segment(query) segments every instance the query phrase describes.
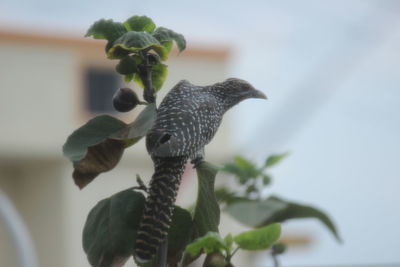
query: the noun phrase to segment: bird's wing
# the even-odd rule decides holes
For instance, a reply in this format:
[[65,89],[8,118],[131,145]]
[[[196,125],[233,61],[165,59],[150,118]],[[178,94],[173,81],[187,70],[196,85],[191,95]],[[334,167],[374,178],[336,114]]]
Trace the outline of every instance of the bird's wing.
[[187,155],[192,155],[202,148],[210,141],[218,127],[222,116],[209,116],[214,112],[211,107],[215,106],[214,98],[207,96],[202,92],[200,87],[196,87],[185,81],[180,81],[167,95],[160,105],[155,124],[146,136],[146,145],[149,153],[154,156],[163,157],[171,157]]

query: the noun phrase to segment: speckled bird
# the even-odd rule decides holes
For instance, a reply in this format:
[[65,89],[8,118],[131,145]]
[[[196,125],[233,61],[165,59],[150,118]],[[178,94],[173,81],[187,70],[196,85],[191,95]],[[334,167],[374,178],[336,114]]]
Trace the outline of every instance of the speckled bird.
[[266,96],[244,80],[231,78],[222,82],[207,86],[196,86],[185,80],[180,81],[165,97],[158,108],[156,122],[146,137],[146,147],[154,163],[155,171],[151,180],[141,222],[138,231],[135,250],[135,257],[137,261],[144,262],[151,260],[167,236],[171,220],[174,205],[181,178],[186,162],[190,159],[195,166],[203,160],[204,154],[204,146],[211,141],[219,127],[225,112],[243,100],[250,98],[257,98],[266,99]]

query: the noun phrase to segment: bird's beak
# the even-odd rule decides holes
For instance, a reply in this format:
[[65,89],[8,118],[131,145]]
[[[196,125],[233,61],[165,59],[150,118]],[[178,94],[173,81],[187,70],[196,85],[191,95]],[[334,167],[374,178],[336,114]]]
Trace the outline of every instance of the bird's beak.
[[254,90],[254,92],[253,90],[250,96],[252,98],[268,99],[267,98],[267,96],[262,92],[258,90]]

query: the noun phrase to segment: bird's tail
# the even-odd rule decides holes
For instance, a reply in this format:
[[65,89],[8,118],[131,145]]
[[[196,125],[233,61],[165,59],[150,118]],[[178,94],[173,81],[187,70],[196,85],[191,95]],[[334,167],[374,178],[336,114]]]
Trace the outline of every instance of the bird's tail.
[[149,193],[145,203],[144,209],[141,222],[139,226],[136,240],[135,255],[136,260],[143,262],[151,260],[156,253],[161,244],[165,241],[171,223],[171,219],[174,208],[173,206],[175,202],[180,183],[181,177],[184,170],[185,164],[188,158],[185,155],[184,157],[162,158],[153,157],[155,171],[150,182]]

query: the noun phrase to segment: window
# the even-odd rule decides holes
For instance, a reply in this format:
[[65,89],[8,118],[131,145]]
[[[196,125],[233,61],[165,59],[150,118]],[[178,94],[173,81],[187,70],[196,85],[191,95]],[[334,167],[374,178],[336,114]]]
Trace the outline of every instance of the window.
[[94,113],[114,112],[115,111],[112,105],[112,96],[121,85],[121,80],[118,74],[115,73],[114,69],[96,68],[91,67],[86,70],[85,75],[86,104],[86,109]]

